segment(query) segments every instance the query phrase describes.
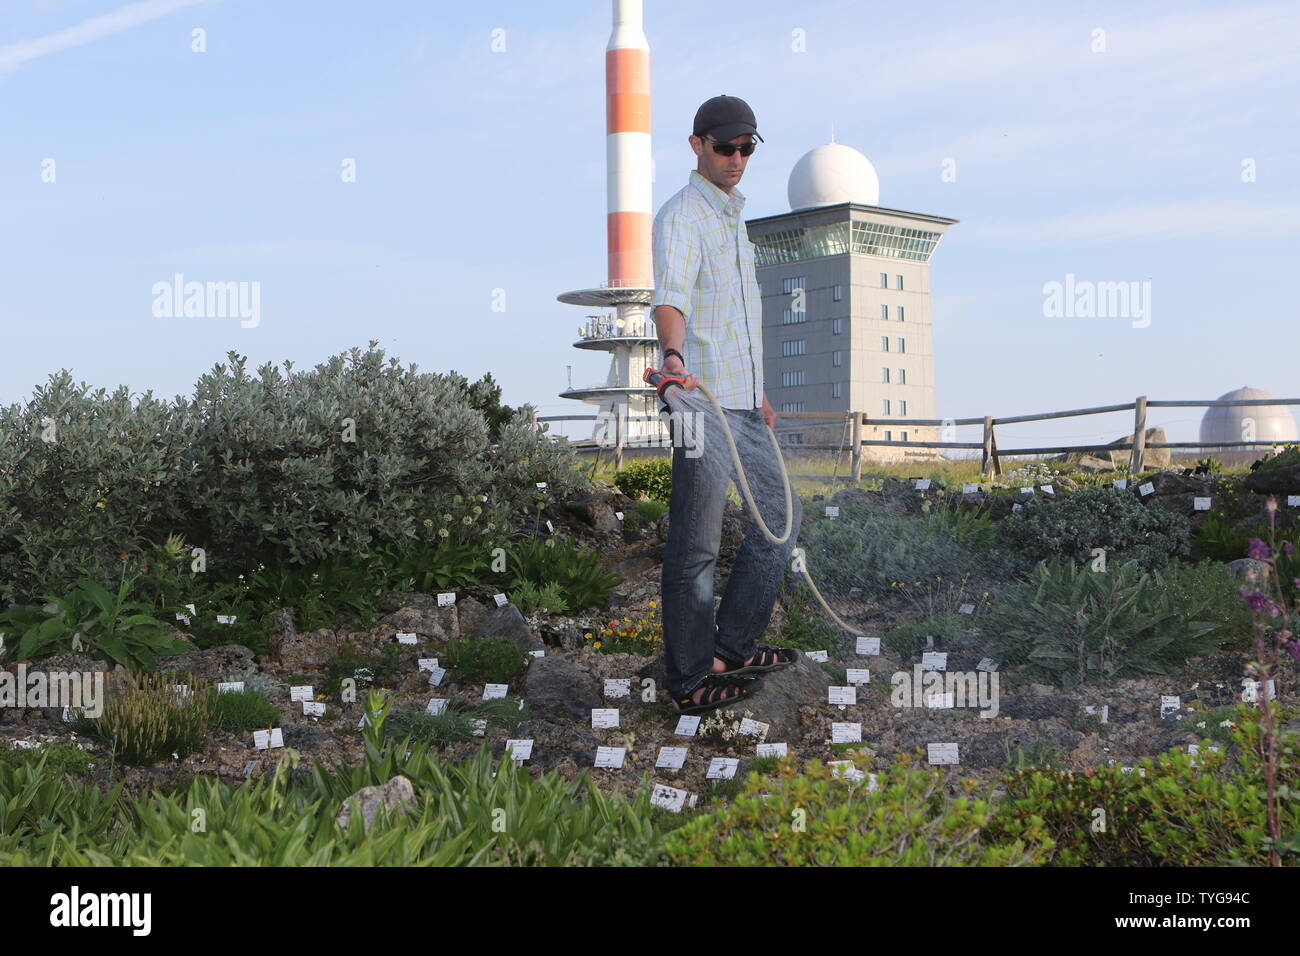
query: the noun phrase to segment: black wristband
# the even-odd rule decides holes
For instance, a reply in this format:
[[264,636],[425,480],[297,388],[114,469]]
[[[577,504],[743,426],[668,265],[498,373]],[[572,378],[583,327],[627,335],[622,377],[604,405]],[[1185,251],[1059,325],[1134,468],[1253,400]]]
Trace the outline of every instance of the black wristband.
[[682,363],[683,367],[686,365],[684,357],[678,350],[669,348],[663,351],[663,359],[666,361],[669,356],[676,355]]

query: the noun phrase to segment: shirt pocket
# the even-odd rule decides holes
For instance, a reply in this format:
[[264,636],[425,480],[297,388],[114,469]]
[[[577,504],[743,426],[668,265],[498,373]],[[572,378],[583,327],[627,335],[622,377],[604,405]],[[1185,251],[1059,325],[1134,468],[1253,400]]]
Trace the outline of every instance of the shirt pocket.
[[714,292],[729,287],[736,265],[734,257],[734,247],[725,241],[704,246],[700,274],[700,285],[703,290]]

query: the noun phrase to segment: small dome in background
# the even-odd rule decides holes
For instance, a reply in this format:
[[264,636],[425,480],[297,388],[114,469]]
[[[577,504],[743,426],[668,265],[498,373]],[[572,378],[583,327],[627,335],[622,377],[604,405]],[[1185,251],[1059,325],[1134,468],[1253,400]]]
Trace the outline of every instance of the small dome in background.
[[876,171],[865,155],[853,148],[832,142],[807,152],[795,165],[788,180],[788,194],[791,210],[812,208],[850,202],[867,205],[879,205],[879,180]]
[[[1235,441],[1257,441],[1263,444],[1278,444],[1297,441],[1297,423],[1288,405],[1262,406],[1218,406],[1207,409],[1200,424],[1199,442],[1208,446]],[[1277,397],[1257,388],[1243,387],[1220,396],[1220,400],[1272,399]]]

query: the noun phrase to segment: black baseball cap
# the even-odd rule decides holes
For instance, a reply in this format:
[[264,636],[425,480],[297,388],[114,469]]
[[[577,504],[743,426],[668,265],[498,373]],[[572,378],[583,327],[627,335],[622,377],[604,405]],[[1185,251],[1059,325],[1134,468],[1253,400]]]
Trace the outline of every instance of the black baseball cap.
[[760,141],[764,140],[757,132],[755,114],[745,101],[739,98],[723,94],[709,99],[699,107],[695,116],[692,133],[702,139],[707,133],[719,142],[726,142],[740,135],[752,134]]

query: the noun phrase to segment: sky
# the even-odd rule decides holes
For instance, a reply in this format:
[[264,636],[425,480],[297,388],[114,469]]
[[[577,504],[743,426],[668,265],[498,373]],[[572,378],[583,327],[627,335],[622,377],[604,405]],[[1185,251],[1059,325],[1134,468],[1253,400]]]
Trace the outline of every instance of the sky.
[[[533,404],[541,415],[590,414],[594,407],[558,397],[567,386],[603,382],[608,357],[571,347],[586,309],[557,303],[556,295],[605,280],[604,52],[612,22],[608,0],[455,4],[426,0],[0,0],[0,403],[22,402],[61,367],[91,386],[177,396],[234,349],[254,365],[291,359],[300,369],[370,340],[422,370],[494,376],[508,405]],[[740,185],[749,219],[788,211],[787,176],[801,155],[831,139],[863,151],[880,174],[880,205],[955,218],[931,261],[937,412],[942,417],[1006,416],[1149,399],[1212,399],[1243,385],[1300,398],[1295,267],[1300,219],[1300,3],[930,3],[923,7],[828,0],[732,4],[645,0],[645,29],[652,52],[654,208],[684,185],[696,161],[686,141],[697,105],[720,92],[745,98],[765,139]],[[1045,283],[1130,281],[1150,290],[1148,319],[1045,315]],[[188,281],[257,283],[257,318],[167,316],[160,288],[180,273]],[[1131,413],[1000,428],[999,447],[1114,439],[1132,427]],[[1196,440],[1201,408],[1150,410],[1172,440]],[[591,426],[552,425],[552,432],[585,438]]]

